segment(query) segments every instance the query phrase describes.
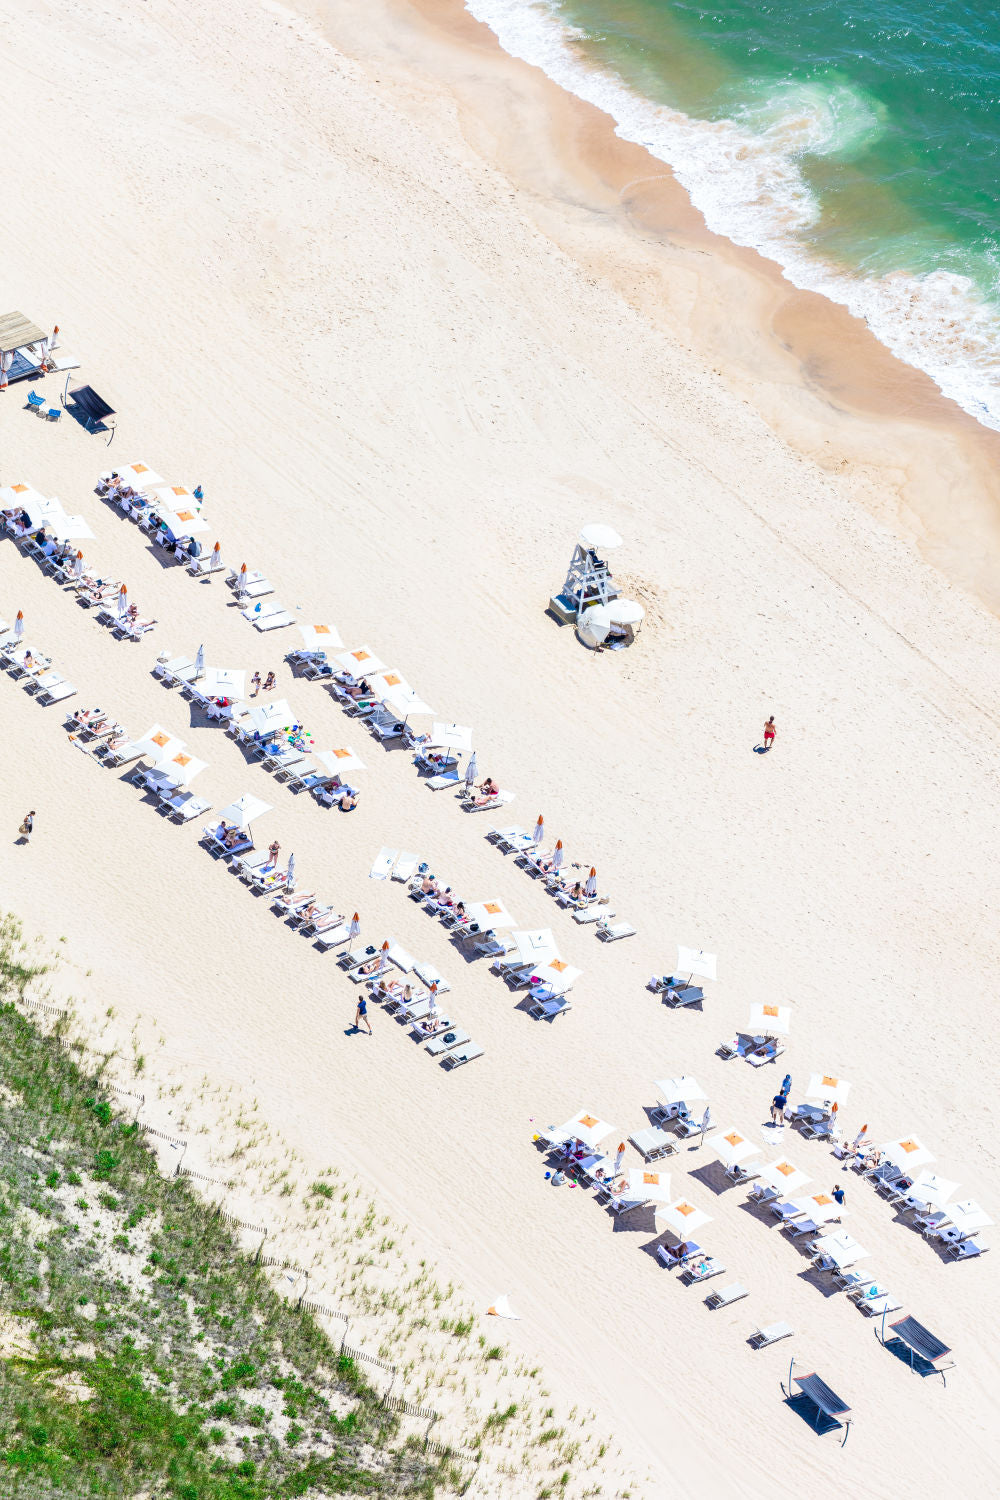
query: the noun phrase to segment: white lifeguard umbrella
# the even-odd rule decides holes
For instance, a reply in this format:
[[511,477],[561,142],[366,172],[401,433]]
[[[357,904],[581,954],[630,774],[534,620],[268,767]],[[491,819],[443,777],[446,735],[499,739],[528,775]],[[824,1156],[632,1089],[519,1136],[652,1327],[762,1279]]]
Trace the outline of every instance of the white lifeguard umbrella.
[[856,1241],[847,1231],[841,1231],[819,1238],[814,1242],[816,1250],[821,1251],[829,1257],[839,1269],[844,1269],[860,1260],[868,1257],[871,1253]]
[[555,958],[535,968],[532,977],[554,997],[566,992],[581,976],[583,971],[568,964],[563,959]]
[[763,1032],[767,1034],[775,1034],[788,1035],[790,1030],[791,1008],[769,1004],[753,1003],[750,1008],[750,1018],[749,1023],[752,1033]]
[[481,929],[487,930],[512,927],[516,926],[516,920],[500,899],[493,899],[488,901],[473,903],[466,907],[466,914],[470,921],[478,924]]
[[372,674],[387,671],[386,665],[367,647],[365,646],[345,651],[334,658],[343,670],[347,671],[360,678],[366,678]]
[[286,700],[276,700],[264,705],[254,705],[248,709],[248,716],[258,734],[262,736],[269,734],[298,722]]
[[622,545],[622,539],[614,529],[604,523],[591,523],[584,526],[579,533],[579,544],[586,548],[601,548],[607,550],[613,549]]
[[829,1194],[821,1192],[813,1195],[804,1196],[789,1200],[796,1209],[818,1225],[846,1216],[847,1211]]
[[667,1204],[672,1201],[671,1174],[667,1172],[640,1168],[628,1170],[626,1185],[618,1195],[619,1199],[634,1203],[650,1202]]
[[552,1144],[559,1144],[571,1139],[579,1139],[592,1149],[596,1149],[603,1139],[614,1132],[614,1127],[586,1110],[582,1110],[559,1128],[550,1132],[540,1132]]
[[435,722],[432,727],[429,739],[427,743],[428,748],[449,748],[461,753],[472,751],[472,727]]
[[946,1211],[948,1220],[958,1229],[965,1233],[992,1226],[995,1221],[972,1199],[949,1204]]
[[950,1181],[940,1178],[935,1172],[924,1170],[913,1180],[912,1185],[907,1191],[907,1196],[939,1209],[945,1209],[949,1199],[959,1186],[958,1182]]
[[304,648],[310,651],[325,652],[337,650],[343,646],[343,642],[335,627],[331,624],[321,624],[303,625],[299,624],[298,628],[302,637]]
[[607,605],[597,604],[589,607],[579,615],[576,627],[576,633],[580,642],[592,650],[604,643],[612,627],[612,622]]
[[349,949],[353,942],[360,934],[361,928],[360,924],[359,913],[355,912],[350,922],[348,931],[349,941]]
[[511,934],[512,941],[519,958],[523,964],[532,964],[538,967],[559,958],[559,951],[551,929],[518,930]]
[[918,1167],[935,1159],[933,1153],[914,1136],[909,1136],[887,1143],[879,1148],[885,1157],[904,1172],[909,1173]]
[[24,620],[23,611],[18,610],[14,624],[14,635],[19,640],[23,637],[24,627]]
[[286,875],[286,883],[288,888],[292,889],[294,884],[295,866],[295,856],[293,852],[289,857]]
[[851,1086],[850,1082],[829,1074],[812,1074],[805,1094],[806,1100],[818,1100],[826,1104],[837,1104],[838,1108],[842,1107],[848,1095]]
[[587,897],[594,897],[597,893],[597,885],[596,870],[593,866],[584,887],[584,892]]
[[218,813],[218,821],[234,825],[245,832],[252,820],[259,817],[272,810],[271,806],[252,794],[244,794]]
[[180,787],[187,787],[201,771],[207,768],[208,763],[191,756],[184,749],[165,756],[155,762],[150,774]]
[[713,981],[717,979],[717,957],[704,951],[678,945],[678,973],[688,972],[692,978],[696,973],[699,977]]
[[478,773],[477,756],[475,752],[473,752],[467,764],[465,776],[465,785],[467,790],[471,790],[475,784],[476,777]]
[[185,747],[185,742],[156,722],[142,737],[132,742],[134,748],[140,751],[143,756],[153,762],[154,767],[160,762],[182,751]]
[[655,1214],[657,1228],[666,1227],[680,1240],[686,1240],[689,1235],[711,1221],[711,1216],[684,1197],[680,1197],[670,1203],[656,1207]]
[[685,1103],[708,1099],[707,1095],[694,1077],[690,1075],[678,1075],[680,1076],[655,1081],[655,1086],[666,1104]]
[[732,1128],[708,1139],[707,1145],[727,1168],[735,1166],[752,1156],[762,1154],[763,1147],[756,1144],[736,1129]]
[[195,681],[204,676],[205,670],[205,655],[204,646],[202,643],[197,649],[195,661]]
[[232,699],[243,700],[246,695],[246,672],[240,669],[227,669],[209,666],[203,670],[203,690],[209,697],[228,697]]
[[798,1190],[811,1180],[810,1175],[795,1166],[784,1158],[780,1158],[776,1161],[759,1168],[758,1179],[773,1187],[783,1198]]
[[332,749],[313,752],[315,758],[333,775],[340,776],[354,770],[366,770],[365,764],[355,752],[348,747],[340,747]]

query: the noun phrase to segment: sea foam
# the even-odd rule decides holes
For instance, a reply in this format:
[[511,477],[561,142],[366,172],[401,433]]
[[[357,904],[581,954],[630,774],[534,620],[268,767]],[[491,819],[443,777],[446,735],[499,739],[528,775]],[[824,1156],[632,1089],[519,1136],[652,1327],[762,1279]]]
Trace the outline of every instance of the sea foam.
[[729,118],[703,121],[641,96],[612,71],[581,52],[586,35],[564,21],[542,0],[465,0],[468,11],[492,29],[506,52],[537,66],[564,88],[612,116],[619,136],[644,147],[669,165],[712,231],[774,259],[794,286],[821,293],[866,321],[877,338],[900,358],[930,375],[942,391],[985,425],[1000,431],[1000,309],[990,306],[971,277],[946,268],[919,273],[901,269],[874,276],[826,262],[801,239],[820,218],[820,206],[802,170],[803,158],[822,156],[847,160],[871,141],[882,126],[881,107],[844,81],[814,80],[778,84],[734,107]]

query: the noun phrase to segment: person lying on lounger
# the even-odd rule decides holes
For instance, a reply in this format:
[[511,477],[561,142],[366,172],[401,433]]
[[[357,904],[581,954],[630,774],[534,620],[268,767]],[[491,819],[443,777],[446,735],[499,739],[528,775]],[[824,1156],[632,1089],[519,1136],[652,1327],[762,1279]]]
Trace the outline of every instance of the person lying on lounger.
[[484,806],[497,797],[500,790],[499,785],[492,778],[488,778],[479,789],[482,795],[475,802],[475,806]]
[[361,975],[365,975],[377,973],[381,969],[385,955],[381,953],[374,958],[366,962],[359,967],[357,972]]
[[346,690],[349,696],[356,701],[371,695],[371,690],[369,684],[363,678],[360,682],[356,682],[348,686]]

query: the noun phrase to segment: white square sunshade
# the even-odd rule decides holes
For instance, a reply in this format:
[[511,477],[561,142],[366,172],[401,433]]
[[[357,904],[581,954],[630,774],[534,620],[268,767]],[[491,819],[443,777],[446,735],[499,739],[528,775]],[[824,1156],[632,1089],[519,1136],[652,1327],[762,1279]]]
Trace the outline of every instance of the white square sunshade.
[[252,820],[272,810],[271,806],[252,794],[245,794],[219,812],[217,821],[233,825],[245,831]]
[[503,902],[498,899],[493,899],[488,901],[472,903],[466,906],[466,914],[470,921],[477,924],[484,930],[516,927],[516,920],[508,910]]
[[594,1150],[606,1136],[613,1133],[614,1127],[596,1116],[584,1110],[580,1112],[546,1137],[551,1143],[556,1144],[575,1139],[579,1139]]
[[755,1003],[750,1006],[749,1025],[753,1034],[761,1033],[788,1035],[790,1030],[791,1008],[769,1004]]
[[732,1167],[752,1156],[762,1154],[763,1148],[735,1129],[730,1129],[710,1138],[707,1144],[727,1167]]
[[681,1197],[670,1203],[656,1208],[655,1215],[657,1227],[669,1228],[679,1240],[685,1240],[692,1233],[711,1221],[711,1216],[691,1203],[688,1199]]
[[384,663],[367,647],[360,647],[345,651],[336,656],[335,660],[343,670],[351,673],[360,679],[369,677],[374,674],[383,672],[387,670]]
[[705,979],[712,980],[717,980],[717,960],[715,955],[691,948],[678,945],[678,974],[696,974]]

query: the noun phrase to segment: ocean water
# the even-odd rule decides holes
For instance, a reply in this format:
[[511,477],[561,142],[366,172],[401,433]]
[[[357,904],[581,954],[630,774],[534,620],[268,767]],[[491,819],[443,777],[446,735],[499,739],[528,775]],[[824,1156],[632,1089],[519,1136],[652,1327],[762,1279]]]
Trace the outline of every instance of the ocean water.
[[469,11],[492,28],[507,51],[538,65],[564,87],[609,112],[620,134],[668,162],[712,229],[776,259],[794,285],[823,293],[865,319],[876,336],[900,357],[930,374],[941,389],[985,425],[1000,430],[1000,8],[958,0],[859,0],[855,5],[824,0],[725,0],[703,5],[693,0],[466,0]]

